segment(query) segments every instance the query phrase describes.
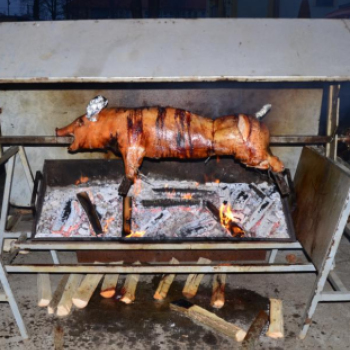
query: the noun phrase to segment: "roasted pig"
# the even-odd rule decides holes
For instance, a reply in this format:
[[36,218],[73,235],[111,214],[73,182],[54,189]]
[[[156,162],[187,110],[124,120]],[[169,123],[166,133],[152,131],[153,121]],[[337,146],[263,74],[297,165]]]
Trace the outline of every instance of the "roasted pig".
[[99,149],[112,148],[119,150],[124,160],[126,177],[133,181],[145,157],[152,158],[170,158],[191,159],[206,158],[212,156],[223,156],[231,155],[236,159],[247,166],[277,172],[281,172],[284,168],[283,163],[276,157],[272,155],[269,149],[269,129],[255,117],[243,114],[224,116],[214,120],[180,109],[169,107],[153,107],[149,108],[121,109],[102,109],[94,120],[90,120],[87,115],[83,115],[65,127],[56,130],[56,136],[74,136],[74,142],[69,146],[69,151],[77,151],[81,149]]

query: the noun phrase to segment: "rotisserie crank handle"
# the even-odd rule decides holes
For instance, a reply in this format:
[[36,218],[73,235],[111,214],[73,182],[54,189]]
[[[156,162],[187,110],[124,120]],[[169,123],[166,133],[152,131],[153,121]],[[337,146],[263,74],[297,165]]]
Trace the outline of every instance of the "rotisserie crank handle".
[[95,207],[92,203],[87,192],[81,192],[77,194],[77,197],[82,207],[86,213],[88,217],[90,223],[96,234],[97,235],[103,233],[102,227]]

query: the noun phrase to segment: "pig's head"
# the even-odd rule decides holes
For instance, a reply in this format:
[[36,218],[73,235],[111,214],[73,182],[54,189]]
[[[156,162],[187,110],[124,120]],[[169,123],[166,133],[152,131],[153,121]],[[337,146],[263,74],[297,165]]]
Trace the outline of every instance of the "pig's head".
[[73,136],[74,140],[68,149],[73,152],[82,149],[101,149],[105,148],[108,143],[110,134],[108,126],[106,122],[106,115],[105,110],[100,112],[99,116],[97,121],[90,121],[86,115],[79,117],[70,124],[62,128],[56,128],[56,136],[60,137],[69,136]]

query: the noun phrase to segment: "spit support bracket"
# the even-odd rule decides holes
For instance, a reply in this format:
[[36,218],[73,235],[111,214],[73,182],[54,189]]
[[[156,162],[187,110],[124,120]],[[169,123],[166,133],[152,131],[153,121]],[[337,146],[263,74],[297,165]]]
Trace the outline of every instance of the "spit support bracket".
[[289,197],[289,201],[290,209],[293,212],[296,208],[296,196],[294,186],[291,175],[290,170],[291,169],[286,168],[283,172],[277,173],[271,172],[271,175],[282,197]]

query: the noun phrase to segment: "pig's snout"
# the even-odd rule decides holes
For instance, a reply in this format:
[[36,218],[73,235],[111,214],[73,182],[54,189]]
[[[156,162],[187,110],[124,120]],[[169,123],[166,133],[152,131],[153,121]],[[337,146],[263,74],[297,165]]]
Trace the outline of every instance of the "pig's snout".
[[55,131],[57,137],[71,136],[73,133],[70,127],[65,127],[63,128],[56,128]]

